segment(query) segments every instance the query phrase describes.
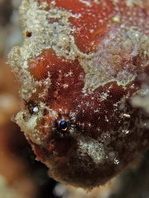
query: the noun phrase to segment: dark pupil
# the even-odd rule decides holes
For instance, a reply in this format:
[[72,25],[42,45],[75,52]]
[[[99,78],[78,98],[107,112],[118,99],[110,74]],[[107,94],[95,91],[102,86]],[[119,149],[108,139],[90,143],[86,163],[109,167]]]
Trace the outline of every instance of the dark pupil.
[[60,120],[59,126],[61,130],[67,130],[68,125],[67,127],[67,121],[66,120],[62,120],[61,122]]

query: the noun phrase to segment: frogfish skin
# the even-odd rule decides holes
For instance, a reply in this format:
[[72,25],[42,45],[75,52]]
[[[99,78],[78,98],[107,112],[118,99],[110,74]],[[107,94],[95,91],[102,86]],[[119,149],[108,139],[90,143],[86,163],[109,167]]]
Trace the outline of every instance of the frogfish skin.
[[23,33],[23,41],[21,45],[13,48],[10,53],[8,59],[14,73],[20,85],[20,96],[22,100],[22,105],[19,111],[15,117],[16,122],[24,133],[38,159],[49,167],[49,175],[59,181],[84,188],[92,188],[103,184],[120,172],[134,160],[137,155],[149,148],[149,129],[148,125],[149,115],[138,101],[140,97],[145,98],[149,92],[149,5],[149,0],[38,0],[22,0],[20,8],[20,17]]

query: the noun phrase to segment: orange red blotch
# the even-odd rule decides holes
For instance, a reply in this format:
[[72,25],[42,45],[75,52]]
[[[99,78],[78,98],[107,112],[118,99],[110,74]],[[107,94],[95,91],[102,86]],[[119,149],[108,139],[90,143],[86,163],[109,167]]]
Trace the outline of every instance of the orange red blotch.
[[38,80],[45,80],[49,75],[50,79],[51,85],[49,85],[48,84],[50,93],[53,93],[52,95],[50,94],[50,97],[49,102],[51,103],[55,101],[59,103],[61,103],[63,100],[63,104],[67,106],[67,102],[68,98],[66,97],[71,97],[75,99],[76,95],[76,94],[81,92],[83,87],[84,87],[84,82],[85,74],[83,70],[79,64],[78,60],[73,60],[75,61],[64,59],[66,58],[56,56],[56,54],[50,49],[48,50],[43,51],[43,53],[30,62],[30,71],[34,78]]
[[[88,1],[90,5],[85,4],[78,0],[56,0],[55,2],[55,6],[61,8],[63,8],[67,10],[72,12],[73,14],[77,14],[76,18],[75,16],[69,19],[71,23],[75,29],[74,35],[76,44],[82,52],[88,53],[96,50],[99,42],[102,39],[107,27],[107,24],[113,13],[113,5],[110,0],[106,0],[102,3],[94,3],[92,0]],[[39,0],[40,4],[42,2],[46,2],[50,4],[53,0]]]

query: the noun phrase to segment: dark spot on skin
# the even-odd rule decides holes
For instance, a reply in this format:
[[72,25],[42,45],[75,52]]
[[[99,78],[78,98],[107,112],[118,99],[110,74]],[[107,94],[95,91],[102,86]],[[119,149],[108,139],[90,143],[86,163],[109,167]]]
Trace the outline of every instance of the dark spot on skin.
[[28,32],[27,30],[26,35],[26,37],[31,37],[32,36],[32,32]]
[[25,105],[26,104],[30,114],[32,115],[34,113],[33,108],[38,106],[34,101],[30,100],[31,101],[25,101]]

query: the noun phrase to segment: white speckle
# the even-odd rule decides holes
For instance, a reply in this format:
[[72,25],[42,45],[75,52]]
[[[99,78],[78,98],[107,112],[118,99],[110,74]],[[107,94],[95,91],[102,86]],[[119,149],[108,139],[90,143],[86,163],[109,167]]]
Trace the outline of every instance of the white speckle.
[[114,164],[118,165],[120,163],[118,159],[115,158],[114,160]]
[[149,129],[149,122],[147,121],[143,123],[143,127],[144,127],[148,129]]
[[103,92],[101,95],[101,101],[106,100],[109,95],[107,92]]
[[33,112],[37,113],[39,110],[39,108],[38,107],[34,107],[33,110]]
[[86,106],[90,106],[90,103],[88,102],[86,102]]
[[120,16],[117,15],[112,17],[112,21],[116,23],[120,23],[121,21],[121,20]]
[[123,114],[124,117],[129,118],[130,118],[130,115],[128,114]]
[[95,31],[92,29],[89,30],[91,34],[92,33]]
[[63,109],[59,108],[59,112],[62,112],[62,110]]
[[70,86],[67,84],[63,84],[63,88],[68,88]]
[[139,37],[139,34],[137,33],[136,32],[135,37]]
[[99,111],[99,109],[95,109],[94,112],[94,113],[98,113]]
[[73,74],[73,72],[72,71],[68,72],[65,76],[66,77],[74,75]]
[[87,6],[91,7],[92,5],[90,4],[92,3],[87,0],[81,0],[79,1]]
[[127,134],[129,133],[129,130],[122,130],[122,133]]
[[108,120],[107,116],[105,116],[105,121],[108,122],[109,122],[109,118]]
[[51,0],[51,5],[55,6],[56,4],[55,0],[53,0],[52,2]]
[[88,126],[91,127],[91,123],[88,123]]

